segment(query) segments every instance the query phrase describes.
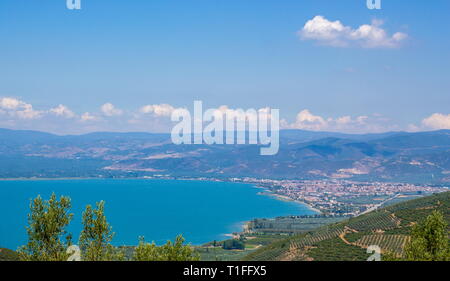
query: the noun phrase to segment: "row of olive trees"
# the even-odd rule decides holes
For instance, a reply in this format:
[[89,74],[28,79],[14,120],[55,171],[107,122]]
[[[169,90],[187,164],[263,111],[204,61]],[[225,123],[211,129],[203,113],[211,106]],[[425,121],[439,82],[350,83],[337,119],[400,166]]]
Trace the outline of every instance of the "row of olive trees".
[[[82,215],[83,228],[79,237],[79,251],[80,259],[84,261],[120,261],[128,259],[138,261],[187,261],[199,259],[190,246],[185,244],[182,235],[176,237],[175,242],[168,241],[165,245],[159,246],[145,242],[144,238],[140,238],[138,246],[134,248],[133,258],[126,258],[123,249],[115,247],[111,244],[114,234],[104,214],[104,202],[102,201],[96,204],[96,209],[88,205]],[[71,203],[71,198],[62,196],[59,201],[54,193],[49,200],[44,200],[39,196],[31,201],[27,227],[28,243],[24,246],[20,247],[18,251],[20,259],[27,261],[67,261],[74,253],[67,250],[73,245],[71,234],[66,230],[74,215],[70,213]]]
[[412,228],[410,241],[406,244],[403,256],[399,256],[393,253],[388,253],[383,256],[383,260],[390,261],[450,261],[450,245],[448,225],[442,212],[434,211],[422,222],[414,225]]

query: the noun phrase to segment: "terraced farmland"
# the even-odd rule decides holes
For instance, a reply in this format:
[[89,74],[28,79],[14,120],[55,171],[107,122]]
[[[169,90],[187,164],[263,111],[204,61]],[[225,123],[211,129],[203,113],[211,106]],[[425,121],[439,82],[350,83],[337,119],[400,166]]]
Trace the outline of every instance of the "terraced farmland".
[[450,192],[445,192],[400,203],[356,217],[311,231],[284,239],[260,248],[247,256],[245,260],[269,261],[274,260],[364,260],[368,257],[365,253],[366,248],[372,245],[377,245],[382,249],[382,253],[391,252],[402,254],[405,244],[410,240],[409,235],[413,224],[420,222],[435,210],[442,212],[448,224],[450,224]]
[[384,211],[377,211],[369,213],[366,215],[361,216],[350,219],[347,226],[357,231],[365,231],[386,230],[395,228],[400,225],[400,220],[388,212],[383,210]]
[[366,235],[354,243],[354,244],[363,248],[366,248],[372,245],[376,245],[380,247],[384,253],[387,251],[396,253],[401,254],[405,245],[409,240],[409,236],[403,235],[393,235],[376,234],[372,235]]
[[337,237],[342,233],[344,232],[344,229],[340,226],[336,227],[326,227],[322,228],[315,232],[311,233],[309,233],[305,236],[291,239],[291,244],[293,244],[296,248],[300,248],[308,246],[312,246],[322,241],[330,239]]

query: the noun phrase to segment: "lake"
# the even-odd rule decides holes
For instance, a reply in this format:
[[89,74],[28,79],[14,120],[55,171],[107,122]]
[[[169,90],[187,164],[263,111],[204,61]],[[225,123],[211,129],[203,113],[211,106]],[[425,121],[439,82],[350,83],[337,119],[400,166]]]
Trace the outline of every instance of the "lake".
[[54,191],[58,196],[63,195],[71,197],[74,217],[68,229],[74,236],[73,242],[77,242],[81,227],[81,215],[86,205],[104,200],[107,218],[116,234],[113,241],[114,245],[137,245],[139,236],[145,236],[146,240],[161,244],[174,239],[177,234],[183,234],[187,241],[195,245],[215,240],[227,239],[225,235],[242,229],[243,222],[256,218],[267,218],[286,215],[303,215],[316,213],[303,204],[278,200],[272,196],[257,194],[263,190],[248,184],[222,182],[167,180],[126,179],[84,179],[80,180],[0,180],[0,246],[14,249],[27,242],[26,227],[30,200],[38,195],[47,200]]

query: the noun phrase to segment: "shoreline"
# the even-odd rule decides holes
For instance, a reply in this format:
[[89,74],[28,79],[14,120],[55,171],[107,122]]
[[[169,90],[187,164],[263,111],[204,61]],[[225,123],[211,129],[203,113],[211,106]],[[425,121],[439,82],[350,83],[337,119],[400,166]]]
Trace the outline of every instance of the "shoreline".
[[280,200],[285,201],[289,201],[293,202],[307,206],[310,210],[319,213],[317,214],[322,214],[322,212],[316,208],[315,208],[311,205],[303,201],[296,200],[286,196],[274,193],[270,194],[269,195],[269,196],[273,196],[279,199]]
[[256,187],[264,190],[266,192],[261,192],[258,194],[262,195],[274,197],[278,200],[288,202],[294,202],[298,204],[300,204],[307,207],[310,210],[315,212],[319,214],[322,214],[322,212],[316,208],[315,208],[311,205],[303,201],[296,200],[291,198],[287,196],[278,194],[270,190],[265,187],[259,186],[254,186]]

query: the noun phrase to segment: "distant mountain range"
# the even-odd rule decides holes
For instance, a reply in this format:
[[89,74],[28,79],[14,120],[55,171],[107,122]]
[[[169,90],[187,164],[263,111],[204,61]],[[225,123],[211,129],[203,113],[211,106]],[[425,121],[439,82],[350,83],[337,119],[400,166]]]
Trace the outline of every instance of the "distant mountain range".
[[59,136],[43,132],[0,129],[0,178],[35,177],[129,177],[163,175],[177,177],[246,177],[300,179],[341,178],[361,180],[405,181],[409,182],[445,184],[450,182],[450,130],[412,133],[398,132],[360,135],[296,130],[284,130],[280,132],[280,149],[278,154],[273,156],[259,156],[259,147],[252,145],[173,145],[168,134],[132,133],[94,133],[82,135]]

